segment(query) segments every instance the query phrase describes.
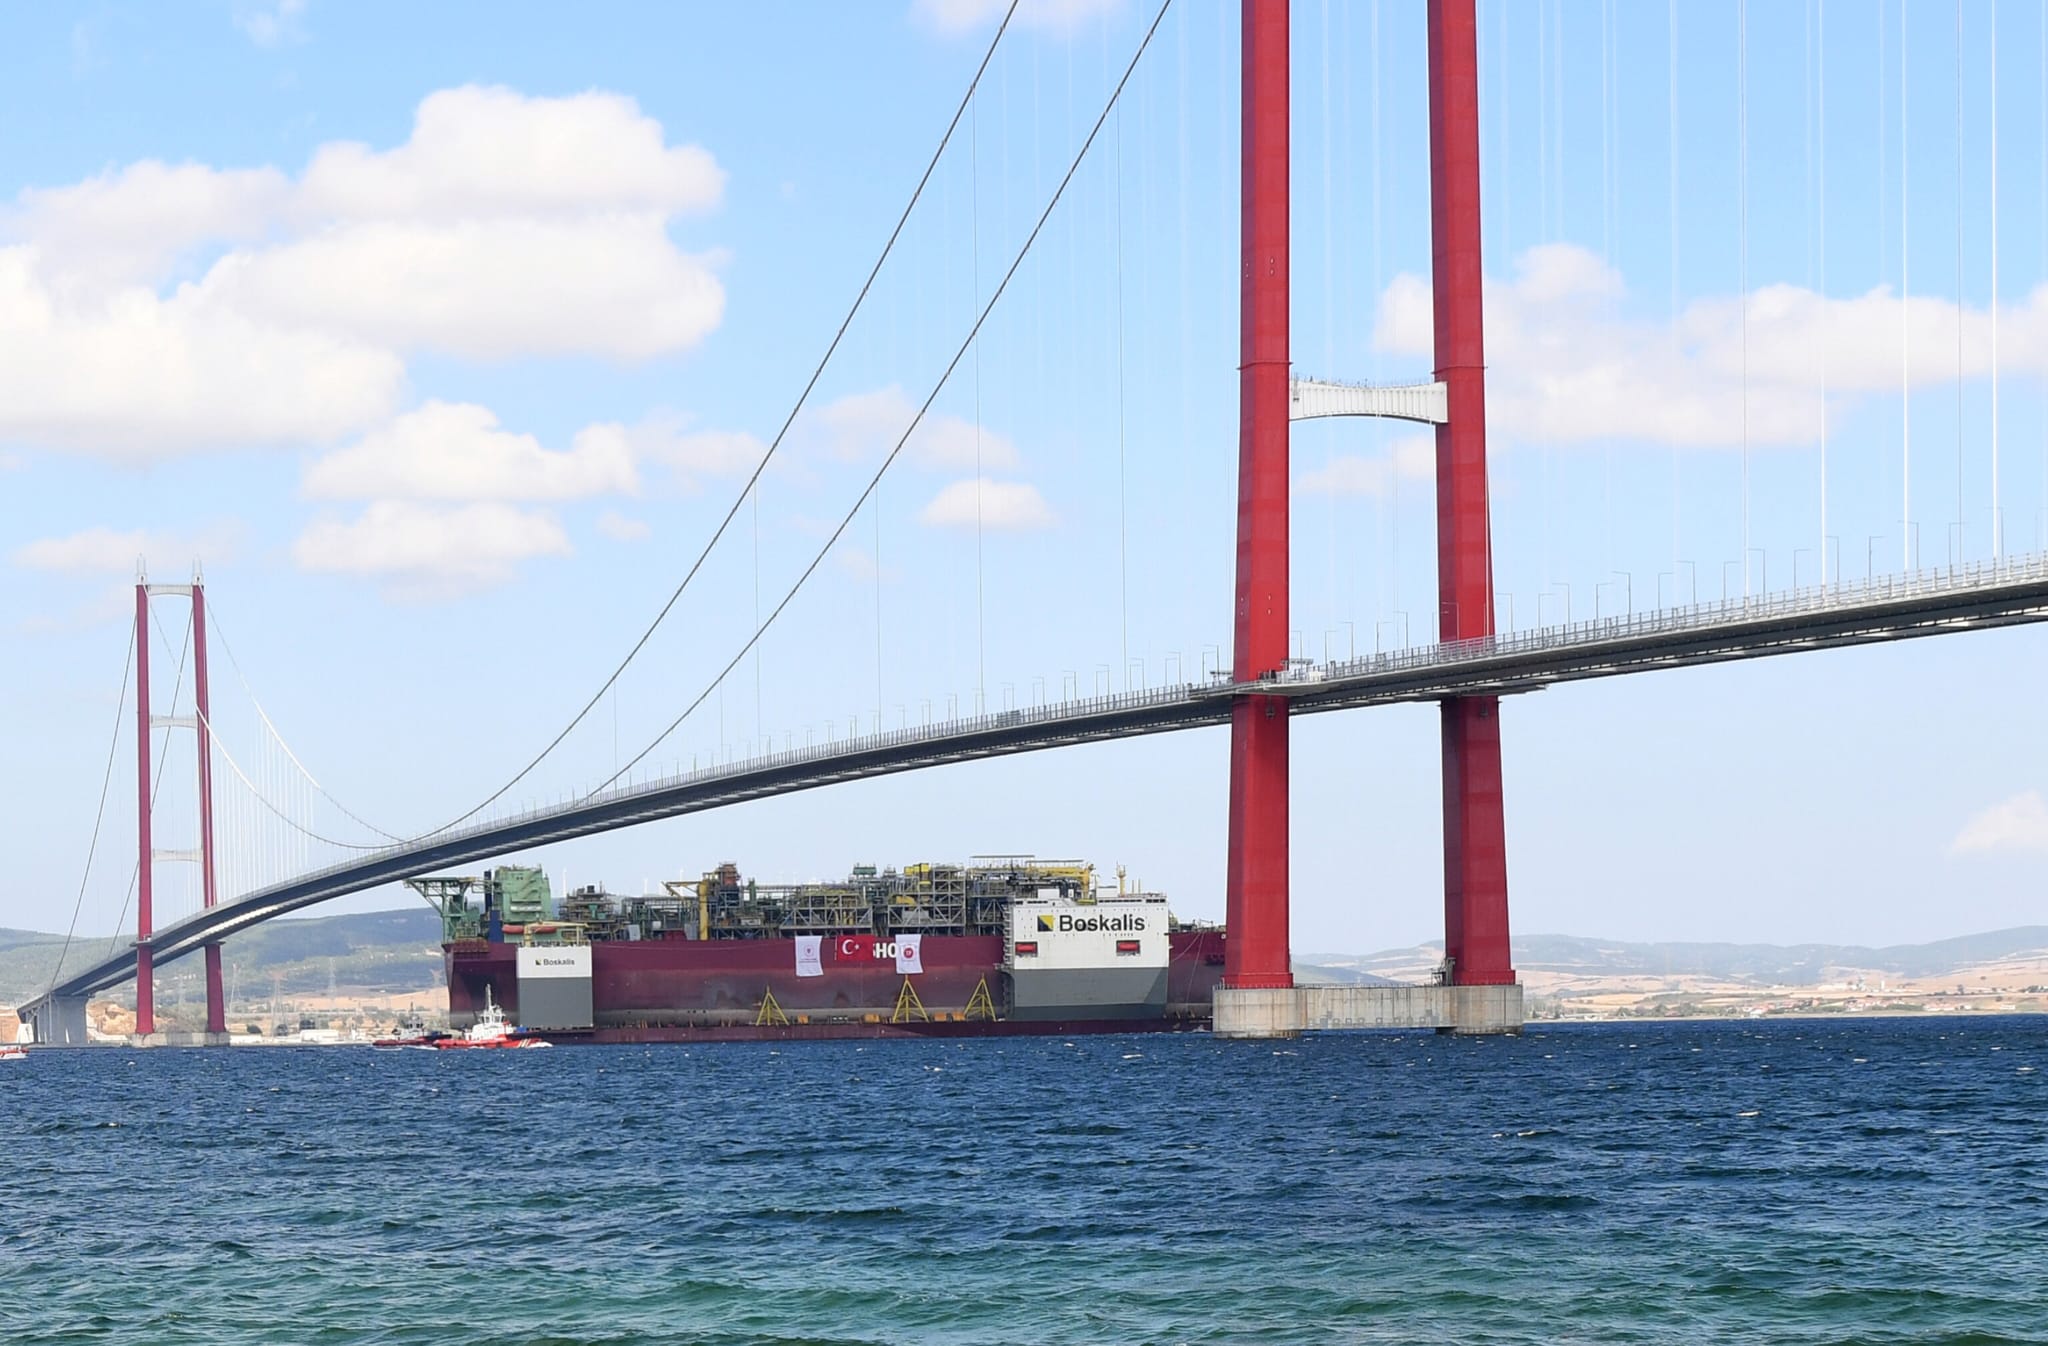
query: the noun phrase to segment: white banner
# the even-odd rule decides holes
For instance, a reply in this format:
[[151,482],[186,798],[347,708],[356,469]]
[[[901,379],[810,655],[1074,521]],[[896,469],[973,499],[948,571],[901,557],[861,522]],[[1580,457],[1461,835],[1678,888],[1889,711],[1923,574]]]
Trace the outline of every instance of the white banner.
[[817,935],[798,935],[795,941],[795,964],[797,977],[822,977],[821,954],[822,937]]
[[921,953],[921,934],[901,934],[896,937],[896,971],[902,975],[922,974]]

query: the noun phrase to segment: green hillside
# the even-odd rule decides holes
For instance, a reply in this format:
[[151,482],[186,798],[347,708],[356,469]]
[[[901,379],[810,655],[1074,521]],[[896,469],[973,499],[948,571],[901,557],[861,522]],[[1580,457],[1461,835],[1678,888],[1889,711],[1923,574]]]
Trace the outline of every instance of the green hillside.
[[[287,996],[325,992],[331,986],[343,994],[427,992],[437,986],[442,963],[439,918],[423,907],[269,922],[229,938],[223,945],[223,960],[244,997],[269,997],[275,976],[283,977],[278,989]],[[0,929],[0,1003],[18,1004],[46,990],[63,944],[62,936]],[[199,998],[203,963],[195,955],[160,970],[160,999]],[[107,939],[76,940],[65,960],[66,968],[77,969],[109,951]],[[125,989],[115,999],[133,998]]]

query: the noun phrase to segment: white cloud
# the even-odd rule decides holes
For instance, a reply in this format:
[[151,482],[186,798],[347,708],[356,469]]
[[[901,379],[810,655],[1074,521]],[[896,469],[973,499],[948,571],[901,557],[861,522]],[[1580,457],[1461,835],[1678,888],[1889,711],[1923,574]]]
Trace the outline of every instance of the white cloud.
[[2039,791],[2029,790],[1980,812],[1968,821],[1951,844],[1951,853],[1960,854],[2001,851],[2026,852],[2048,852],[2048,802]]
[[[913,0],[912,12],[920,20],[948,35],[956,35],[997,22],[1008,7],[1009,0]],[[1086,20],[1116,11],[1122,7],[1123,0],[1020,0],[1014,23],[1019,26],[1069,33]]]
[[596,525],[599,532],[611,539],[628,542],[641,540],[649,536],[651,530],[646,522],[611,511],[605,511],[597,518]]
[[[913,420],[917,408],[898,385],[891,385],[871,391],[843,396],[808,416],[802,428],[829,456],[848,462],[875,460],[893,449]],[[960,417],[936,412],[927,414],[904,446],[904,456],[921,467],[951,470],[966,469],[1007,470],[1017,465],[1017,451],[1009,439]]]
[[535,557],[572,555],[567,534],[551,514],[490,502],[445,509],[404,501],[378,501],[353,520],[321,519],[311,524],[293,545],[293,558],[302,569],[381,579],[389,596],[407,601],[445,598],[506,582],[514,576],[518,563]]
[[[400,351],[429,350],[482,359],[583,352],[633,360],[693,348],[722,321],[725,298],[714,255],[685,253],[668,235],[672,219],[719,205],[725,173],[701,146],[666,144],[663,128],[626,97],[598,92],[534,99],[503,88],[470,86],[433,93],[419,105],[410,138],[387,151],[347,142],[324,145],[297,181],[278,171],[139,162],[66,187],[28,189],[0,211],[0,436],[139,459],[222,445],[328,443],[388,417],[404,380]],[[178,267],[217,252],[202,276],[176,284]],[[296,16],[290,5],[258,11],[259,25]]]
[[[1489,424],[1507,438],[1564,442],[1627,437],[1699,447],[1736,445],[1742,441],[1745,340],[1740,296],[1698,299],[1681,311],[1675,332],[1668,321],[1631,316],[1622,278],[1585,248],[1551,243],[1523,253],[1511,281],[1488,281],[1485,294]],[[1796,285],[1769,285],[1750,293],[1747,327],[1747,420],[1751,445],[1808,444],[1818,435],[1824,360],[1833,416],[1858,395],[1897,391],[1902,376],[1901,301],[1885,287],[1847,299],[1830,299]],[[1915,386],[1946,384],[1956,377],[1959,331],[1964,377],[1981,379],[1990,373],[1989,311],[1920,296],[1903,305],[1911,335],[1910,372]],[[1403,274],[1382,293],[1374,339],[1378,349],[1427,363],[1431,355],[1431,292],[1427,281]],[[2037,372],[2048,356],[2048,285],[2001,311],[2000,363],[2008,371]]]
[[134,574],[139,560],[153,560],[161,572],[184,574],[193,561],[223,563],[231,557],[240,539],[240,527],[223,523],[194,534],[176,534],[138,530],[118,530],[98,526],[60,537],[33,540],[17,548],[10,557],[14,564],[27,569],[78,574]]
[[505,87],[472,85],[432,93],[419,105],[408,142],[383,153],[354,142],[332,142],[317,151],[303,178],[295,211],[305,219],[403,219],[447,222],[487,218],[582,217],[632,213],[670,214],[707,212],[721,201],[726,176],[711,154],[698,145],[666,146],[662,126],[628,97],[599,91],[558,98],[531,98]]
[[635,461],[657,463],[669,469],[683,490],[699,490],[702,478],[743,476],[752,471],[767,447],[761,440],[744,432],[688,429],[688,417],[660,411],[631,426],[613,422],[591,425],[578,435],[578,444],[611,443]]
[[1028,531],[1052,528],[1057,520],[1037,488],[1029,483],[981,479],[977,491],[977,481],[972,478],[947,484],[921,511],[919,519],[927,525],[945,527],[982,528],[999,531]]
[[304,240],[274,248],[235,253],[221,260],[203,281],[203,294],[220,304],[284,326],[330,328],[355,338],[407,349],[432,349],[482,359],[589,352],[631,359],[692,348],[723,318],[724,290],[705,259],[683,254],[669,240],[661,216],[648,214],[567,220],[524,219],[433,222],[386,220],[334,226]]
[[271,47],[305,40],[302,23],[307,0],[275,0],[269,4],[242,4],[237,7],[234,22],[258,46]]
[[386,416],[403,382],[403,364],[389,352],[314,330],[272,328],[206,302],[187,286],[165,300],[140,287],[84,298],[60,292],[41,275],[33,247],[0,248],[0,438],[89,449],[110,457],[144,460],[198,448],[331,440]]
[[1335,454],[1322,466],[1300,474],[1293,483],[1296,493],[1338,496],[1359,496],[1377,498],[1391,495],[1397,480],[1433,480],[1435,469],[1435,444],[1430,433],[1404,435],[1389,442],[1382,455]]
[[637,491],[638,480],[631,448],[607,426],[593,427],[579,434],[568,451],[546,450],[533,436],[503,431],[491,410],[478,405],[433,401],[312,464],[305,474],[305,494],[319,499],[399,499],[453,501],[555,501]]
[[255,241],[267,235],[291,196],[290,180],[274,168],[223,171],[192,162],[174,165],[146,159],[67,187],[23,189],[12,208],[0,213],[0,238],[33,241],[47,270],[76,282],[123,283],[152,279],[198,243]]

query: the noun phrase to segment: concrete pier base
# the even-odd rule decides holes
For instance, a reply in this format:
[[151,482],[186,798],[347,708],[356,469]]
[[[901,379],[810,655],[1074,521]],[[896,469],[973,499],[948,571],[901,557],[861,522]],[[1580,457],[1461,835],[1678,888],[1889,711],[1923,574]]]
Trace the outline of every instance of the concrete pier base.
[[84,1046],[88,1044],[86,1017],[86,999],[82,997],[67,997],[39,1003],[30,1013],[32,1040],[36,1045],[57,1046]]
[[1391,986],[1309,985],[1283,989],[1236,989],[1220,987],[1215,991],[1213,1030],[1220,1037],[1257,1039],[1294,1037],[1303,1032],[1378,1029],[1428,1029],[1459,1034],[1519,1033],[1524,1026],[1523,987],[1516,984],[1487,986]]
[[230,1045],[229,1035],[225,1033],[174,1031],[157,1035],[164,1045],[174,1047],[200,1048],[223,1047]]

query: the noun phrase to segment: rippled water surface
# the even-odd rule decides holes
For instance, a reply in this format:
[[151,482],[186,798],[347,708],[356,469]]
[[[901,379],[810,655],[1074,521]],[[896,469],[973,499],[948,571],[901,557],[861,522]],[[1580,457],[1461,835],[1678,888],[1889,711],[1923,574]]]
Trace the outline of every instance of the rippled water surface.
[[2048,1021],[2008,1019],[1738,1025],[1573,1026],[1484,1041],[1413,1035],[1325,1037],[1279,1047],[1179,1037],[562,1049],[541,1053],[375,1053],[361,1049],[52,1052],[0,1067],[0,1342],[294,1343],[609,1342],[2048,1342]]

